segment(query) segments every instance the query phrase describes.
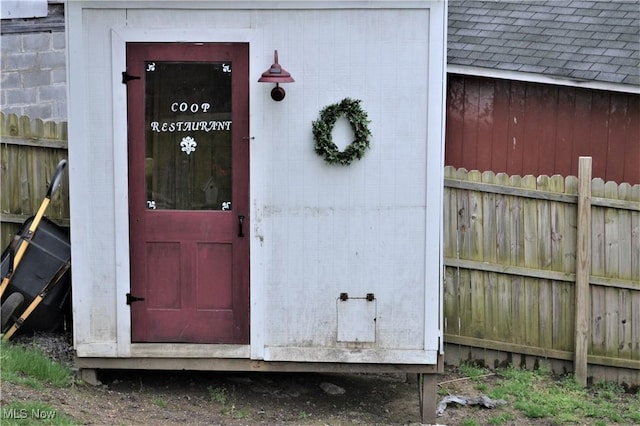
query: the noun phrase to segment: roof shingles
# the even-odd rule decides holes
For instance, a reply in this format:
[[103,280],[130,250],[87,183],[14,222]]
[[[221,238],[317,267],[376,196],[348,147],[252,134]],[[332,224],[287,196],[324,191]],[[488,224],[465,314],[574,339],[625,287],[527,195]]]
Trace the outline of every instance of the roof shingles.
[[502,1],[449,0],[449,38],[448,63],[452,64],[511,71],[530,72],[582,81],[586,80],[640,86],[640,0],[616,0],[612,1],[580,0],[546,0]]

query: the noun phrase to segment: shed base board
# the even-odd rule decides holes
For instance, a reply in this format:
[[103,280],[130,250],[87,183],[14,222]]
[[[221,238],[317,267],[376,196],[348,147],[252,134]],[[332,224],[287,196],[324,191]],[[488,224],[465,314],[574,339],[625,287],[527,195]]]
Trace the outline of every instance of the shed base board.
[[428,351],[420,349],[406,350],[359,348],[349,348],[345,347],[333,348],[303,347],[280,347],[266,346],[264,352],[264,359],[269,362],[276,361],[309,362],[325,363],[329,362],[344,363],[385,364],[409,364],[414,365],[433,364],[437,363],[438,354],[437,350]]
[[158,370],[234,371],[277,372],[305,372],[328,373],[407,373],[434,374],[443,372],[443,358],[440,354],[436,364],[419,365],[415,364],[375,364],[353,363],[332,363],[267,361],[244,359],[188,358],[76,358],[74,364],[79,369],[123,369]]

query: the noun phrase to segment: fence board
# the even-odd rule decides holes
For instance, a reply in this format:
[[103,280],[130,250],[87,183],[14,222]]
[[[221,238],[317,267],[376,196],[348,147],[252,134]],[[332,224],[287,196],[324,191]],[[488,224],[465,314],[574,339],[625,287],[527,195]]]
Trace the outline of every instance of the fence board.
[[[445,268],[445,275],[443,301],[443,308],[451,314],[444,320],[445,333],[460,334],[458,317],[459,319],[459,305],[458,295],[460,294],[459,283],[459,268],[450,268]],[[444,207],[445,215],[451,219],[444,224],[445,230],[445,234],[455,236],[455,238],[449,238],[443,241],[444,256],[459,257],[459,250],[457,224],[458,213],[456,189],[452,189],[449,197],[444,199]],[[446,167],[444,172],[445,178],[454,179],[457,177],[457,170],[452,167]]]
[[[470,218],[469,216],[470,230],[470,259],[478,261],[484,261],[484,244],[483,242],[485,213],[482,194],[478,192],[472,191],[467,193],[469,198]],[[486,306],[485,305],[485,290],[486,286],[484,281],[485,273],[481,271],[471,270],[469,278],[470,282],[471,325],[474,337],[483,337],[486,326],[485,321]],[[482,175],[477,171],[472,171],[468,173],[467,178],[473,182],[482,182]]]
[[617,289],[618,298],[617,305],[619,309],[618,336],[619,342],[617,358],[631,359],[633,342],[632,337],[632,327],[633,325],[631,321],[633,313],[632,310],[630,290],[624,289]]
[[[483,223],[482,229],[483,233],[482,239],[483,243],[482,252],[483,250],[483,260],[495,263],[497,259],[497,213],[496,194],[485,192],[481,194],[482,200],[482,216],[480,219]],[[491,172],[484,172],[482,175],[482,182],[488,184],[495,184],[495,174]]]
[[[524,294],[524,278],[515,276],[512,280],[512,285],[510,305],[510,309],[512,325],[512,331],[511,338],[513,343],[522,345],[526,344],[526,310]],[[511,197],[510,231],[512,242],[511,265],[520,266],[524,266],[524,253],[525,239],[523,217],[524,219],[523,200],[521,197]],[[521,188],[523,179],[519,176],[510,176],[510,186]]]
[[[607,325],[605,333],[606,337],[606,346],[610,356],[625,357],[620,355],[624,345],[624,336],[621,329],[621,323],[624,319],[624,307],[620,298],[622,290],[614,288],[605,288],[605,294],[606,314],[608,315],[606,323]],[[604,247],[605,253],[604,272],[607,277],[619,278],[620,262],[619,257],[620,251],[619,216],[620,212],[616,209],[606,208],[604,211]],[[609,199],[618,199],[618,185],[614,182],[609,181],[605,183],[605,197]]]
[[[631,260],[632,246],[632,232],[631,224],[632,212],[627,210],[617,210],[618,222],[619,247],[618,258],[618,277],[629,280],[632,276],[631,271],[632,258]],[[631,185],[624,183],[618,187],[618,199],[627,201],[631,201]]]
[[[615,278],[619,277],[619,251],[620,249],[618,227],[619,227],[618,218],[619,218],[618,211],[614,209],[604,209],[604,232],[605,258],[604,264],[606,276]],[[617,184],[610,181],[605,183],[605,198],[618,199]]]
[[[472,335],[471,324],[471,306],[470,287],[471,283],[468,270],[458,268],[456,272],[457,276],[458,300],[458,315],[457,322],[458,334]],[[467,191],[457,191],[457,204],[456,208],[457,214],[457,239],[458,255],[465,258],[470,258],[471,251],[470,236],[470,211],[468,195]],[[457,178],[463,181],[467,181],[467,171],[463,169],[458,169]]]
[[[511,319],[511,311],[509,308],[512,297],[512,286],[510,277],[506,274],[496,273],[497,279],[497,286],[496,305],[493,310],[495,334],[492,339],[510,341],[513,339],[513,329]],[[496,262],[502,265],[506,265],[510,264],[512,243],[511,222],[510,218],[511,212],[510,196],[498,193],[496,196],[496,243],[497,247]],[[509,184],[509,176],[505,173],[497,173],[495,181],[496,185],[505,186]]]
[[636,360],[640,360],[640,291],[634,291],[630,296],[632,309],[629,328],[631,328],[631,358]]
[[[630,264],[631,278],[640,284],[640,214],[632,214],[630,219],[631,233],[631,260]],[[640,291],[633,291],[630,297],[632,309],[630,325],[631,331],[631,346],[632,344],[631,355],[632,359],[640,360]],[[640,185],[635,185],[627,191],[629,199],[636,202],[640,201]],[[636,383],[640,382],[639,378]]]
[[474,333],[471,312],[471,292],[470,285],[471,287],[470,270],[466,269],[458,269],[457,273],[458,275],[458,287],[459,291],[458,302],[459,302],[457,323],[458,329],[458,334],[463,335],[473,335]]
[[[590,354],[606,356],[607,352],[607,319],[606,296],[606,288],[595,286],[591,286],[590,291],[592,324],[591,331]],[[605,276],[604,253],[604,209],[600,207],[592,207],[591,260],[591,275]],[[604,197],[604,180],[597,178],[592,181],[592,197]]]
[[[529,268],[540,269],[541,262],[540,257],[539,243],[540,239],[538,222],[541,219],[538,214],[540,200],[526,198],[523,203],[524,223],[524,266]],[[528,346],[539,346],[539,309],[538,302],[539,300],[540,284],[539,280],[526,277],[523,281],[524,298],[522,307],[524,315],[523,321],[525,326],[525,338],[524,343]],[[522,183],[523,187],[535,190],[537,186],[536,178],[532,175],[528,175],[523,178]]]
[[[523,210],[523,197],[510,197],[510,217],[511,239],[512,243],[511,248],[511,265],[520,266],[524,266],[524,241],[523,222],[522,218],[524,217]],[[509,185],[513,187],[521,187],[522,178],[516,175],[509,178]]]
[[[454,218],[457,216],[456,201],[456,196],[451,196],[443,200],[444,210],[444,216],[450,218]],[[457,244],[453,239],[449,238],[443,240],[443,252],[444,256],[452,257],[456,255],[457,251],[456,248]],[[456,225],[457,221],[449,220],[444,223],[444,227],[448,228],[443,232],[448,235],[456,235]],[[455,168],[448,166],[450,167],[445,167],[444,174],[445,179],[450,179],[455,177]],[[453,194],[456,190],[452,188],[451,193]]]
[[[492,193],[482,193],[482,216],[480,220],[483,220],[482,235],[482,243],[483,261],[494,263],[497,261],[497,213],[496,194]],[[483,318],[484,322],[483,332],[479,334],[485,338],[496,339],[496,326],[500,319],[498,315],[499,310],[497,274],[492,272],[483,272],[484,288],[484,309],[486,313]],[[481,181],[486,184],[495,184],[495,175],[491,172],[483,172]]]
[[443,300],[443,309],[450,314],[443,319],[444,325],[444,332],[448,334],[460,334],[457,325],[459,316],[457,298],[459,291],[457,288],[458,282],[457,284],[458,279],[455,274],[456,270],[455,268],[445,268],[445,276]]
[[618,296],[619,290],[614,288],[605,288],[605,307],[606,311],[605,330],[605,336],[604,355],[611,357],[618,357],[620,340],[618,335],[620,318],[619,315],[619,311],[620,307],[618,303]]
[[[550,339],[545,339],[543,346],[561,350],[570,350],[573,345],[571,321],[573,317],[572,312],[574,294],[569,292],[569,285],[561,281],[551,280],[550,284],[549,305],[549,311],[540,316],[550,322],[550,332],[547,327],[546,333],[550,333]],[[567,211],[571,205],[567,203],[559,203],[555,202],[549,204],[550,226],[550,269],[556,271],[569,272],[573,270],[567,266],[571,252],[575,258],[575,254],[566,243],[567,239],[564,234],[567,223]],[[561,194],[565,191],[565,179],[559,175],[553,175],[548,182],[548,191]]]

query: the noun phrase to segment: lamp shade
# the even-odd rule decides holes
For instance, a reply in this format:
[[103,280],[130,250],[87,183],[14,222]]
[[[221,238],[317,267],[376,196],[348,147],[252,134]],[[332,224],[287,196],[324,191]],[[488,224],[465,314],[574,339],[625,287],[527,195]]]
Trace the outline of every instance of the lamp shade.
[[276,49],[274,52],[274,62],[267,71],[264,72],[258,82],[275,83],[286,83],[296,81],[290,76],[292,75],[279,65],[278,60],[278,53]]

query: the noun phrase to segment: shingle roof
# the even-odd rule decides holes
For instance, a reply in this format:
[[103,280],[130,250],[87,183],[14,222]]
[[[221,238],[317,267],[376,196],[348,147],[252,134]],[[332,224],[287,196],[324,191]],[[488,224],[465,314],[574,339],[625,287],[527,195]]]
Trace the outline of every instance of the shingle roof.
[[540,74],[580,81],[594,81],[639,86],[640,80],[640,0],[626,1],[617,0],[611,1],[578,0],[498,1],[450,0],[448,8],[448,64]]

